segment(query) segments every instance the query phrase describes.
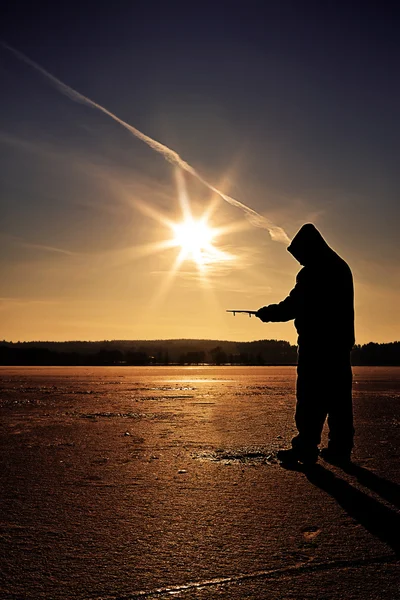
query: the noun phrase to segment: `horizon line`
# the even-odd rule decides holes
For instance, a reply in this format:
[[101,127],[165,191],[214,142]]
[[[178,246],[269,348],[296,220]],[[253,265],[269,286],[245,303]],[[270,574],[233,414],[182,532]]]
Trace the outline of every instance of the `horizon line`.
[[[90,344],[103,343],[115,343],[138,342],[183,342],[187,341],[194,342],[213,342],[236,343],[249,343],[270,341],[279,342],[285,342],[293,346],[299,345],[283,339],[269,338],[256,339],[247,341],[219,339],[215,338],[156,338],[152,339],[138,338],[136,339],[109,339],[87,340],[78,339],[64,340],[27,340],[9,341],[4,339],[0,341],[0,344],[23,344],[40,343],[55,344],[78,343],[86,343]],[[375,344],[379,345],[386,344],[393,344],[400,343],[399,339],[387,342],[377,342],[371,341],[363,343],[355,343],[353,347],[360,346],[364,346],[370,344]]]

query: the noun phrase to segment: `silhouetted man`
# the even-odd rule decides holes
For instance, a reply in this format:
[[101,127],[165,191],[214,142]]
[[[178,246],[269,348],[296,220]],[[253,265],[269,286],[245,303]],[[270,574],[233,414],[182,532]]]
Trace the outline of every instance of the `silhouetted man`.
[[322,428],[328,416],[329,436],[328,448],[321,451],[322,458],[335,463],[348,462],[353,448],[352,376],[350,352],[354,344],[354,300],[352,272],[346,262],[330,248],[313,224],[305,224],[296,235],[287,249],[303,267],[297,275],[295,286],[287,298],[278,304],[273,304],[259,309],[256,314],[263,322],[279,322],[294,319],[298,336],[297,399],[295,418],[298,434],[292,441],[292,449],[278,451],[278,459],[285,463],[296,463],[313,464],[318,459]]

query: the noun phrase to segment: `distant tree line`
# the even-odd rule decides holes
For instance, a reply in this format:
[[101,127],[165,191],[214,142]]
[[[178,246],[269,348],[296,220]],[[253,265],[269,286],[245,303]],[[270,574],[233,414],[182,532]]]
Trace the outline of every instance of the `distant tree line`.
[[352,351],[352,365],[385,366],[400,366],[400,342],[396,341],[396,342],[378,344],[380,343],[370,343],[363,345],[356,345]]
[[[273,340],[262,340],[250,342],[237,342],[206,340],[172,340],[140,341],[115,340],[99,342],[0,342],[0,365],[75,366],[87,366],[134,365],[138,366],[155,365],[199,365],[203,364],[224,365],[293,365],[297,363],[297,347],[285,341]],[[400,341],[384,344],[370,343],[362,346],[356,345],[352,352],[352,365],[400,365]]]
[[295,364],[297,359],[296,347],[285,341],[265,340],[250,342],[235,342],[208,340],[164,340],[160,341],[141,341],[137,342],[119,341],[89,342],[0,342],[0,365],[69,365],[73,366],[110,365],[194,365],[209,364],[222,365],[227,364],[240,365]]

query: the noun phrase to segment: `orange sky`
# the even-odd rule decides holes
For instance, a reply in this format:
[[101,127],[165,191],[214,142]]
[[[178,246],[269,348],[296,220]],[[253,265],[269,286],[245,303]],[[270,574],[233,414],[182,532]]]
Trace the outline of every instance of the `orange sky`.
[[[356,342],[390,342],[400,339],[399,149],[398,30],[382,11],[369,16],[367,3],[362,16],[352,5],[332,6],[327,20],[326,5],[308,11],[294,3],[289,12],[281,3],[263,3],[259,13],[244,2],[228,12],[216,2],[210,11],[179,11],[168,4],[160,5],[157,20],[150,3],[125,3],[122,11],[98,4],[95,17],[82,6],[79,15],[52,5],[40,11],[33,7],[23,20],[18,5],[3,16],[1,37],[66,83],[150,136],[175,150],[209,182],[244,203],[293,236],[305,222],[314,222],[332,248],[349,263],[355,279]],[[253,309],[282,300],[294,285],[299,266],[283,244],[272,241],[267,231],[249,226],[242,211],[213,196],[208,188],[186,174],[188,205],[196,218],[209,211],[209,226],[225,233],[214,237],[212,246],[221,253],[202,268],[189,258],[176,264],[181,248],[170,243],[150,254],[161,241],[171,240],[174,231],[165,223],[182,221],[182,205],[172,165],[105,115],[65,96],[41,74],[2,46],[0,52],[0,335],[7,341],[202,338],[234,340],[277,339],[297,341],[293,323],[262,324],[258,319],[227,314],[225,309]],[[321,322],[321,341],[328,342]]]
[[[226,228],[229,232],[215,237],[213,247],[226,254],[212,259],[200,268],[190,255],[176,267],[176,263],[181,247],[173,247],[155,250],[160,241],[174,239],[174,233],[164,220],[179,224],[183,218],[172,168],[163,184],[129,179],[129,174],[109,171],[65,157],[35,146],[17,150],[41,164],[51,168],[57,186],[58,177],[70,179],[75,195],[81,187],[86,193],[74,207],[74,222],[57,221],[53,232],[48,232],[45,241],[34,235],[28,240],[5,234],[1,235],[1,243],[12,259],[3,265],[3,286],[7,292],[1,300],[2,337],[7,340],[64,340],[200,338],[236,340],[285,339],[295,344],[296,334],[293,323],[262,324],[258,319],[226,314],[226,309],[256,309],[266,304],[281,301],[293,286],[299,266],[283,244],[272,241],[266,231],[252,227],[238,210],[211,195],[187,177],[189,204],[194,215],[199,219],[210,206],[208,225],[216,230]],[[357,342],[387,342],[398,338],[398,267],[387,263],[383,270],[379,260],[367,260],[362,257],[365,245],[356,235],[350,240],[330,224],[330,210],[316,214],[305,202],[289,202],[291,209],[275,210],[274,218],[292,237],[302,223],[313,220],[333,248],[350,263],[355,277]],[[96,199],[95,210],[90,199],[92,194]],[[321,336],[323,340],[325,326],[321,323]]]

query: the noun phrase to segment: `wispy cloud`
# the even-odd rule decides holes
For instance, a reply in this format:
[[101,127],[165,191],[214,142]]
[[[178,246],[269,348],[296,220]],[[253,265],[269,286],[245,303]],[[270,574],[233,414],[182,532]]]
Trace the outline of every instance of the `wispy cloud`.
[[270,235],[273,240],[289,244],[290,240],[283,228],[277,226],[268,218],[260,214],[256,211],[240,201],[226,194],[211,184],[198,173],[196,169],[180,157],[178,153],[170,148],[145,134],[133,126],[124,121],[105,107],[92,100],[69,86],[44,69],[44,68],[16,49],[3,42],[2,45],[16,56],[20,60],[24,62],[34,69],[47,79],[57,89],[72,100],[86,105],[98,110],[112,119],[127,130],[135,137],[163,156],[165,160],[186,172],[194,177],[207,188],[229,204],[243,211],[246,217],[253,226],[268,230]]
[[65,249],[53,246],[32,242],[24,239],[17,236],[14,236],[0,232],[0,237],[4,240],[21,247],[52,253],[60,254],[68,256],[78,256],[78,253]]

